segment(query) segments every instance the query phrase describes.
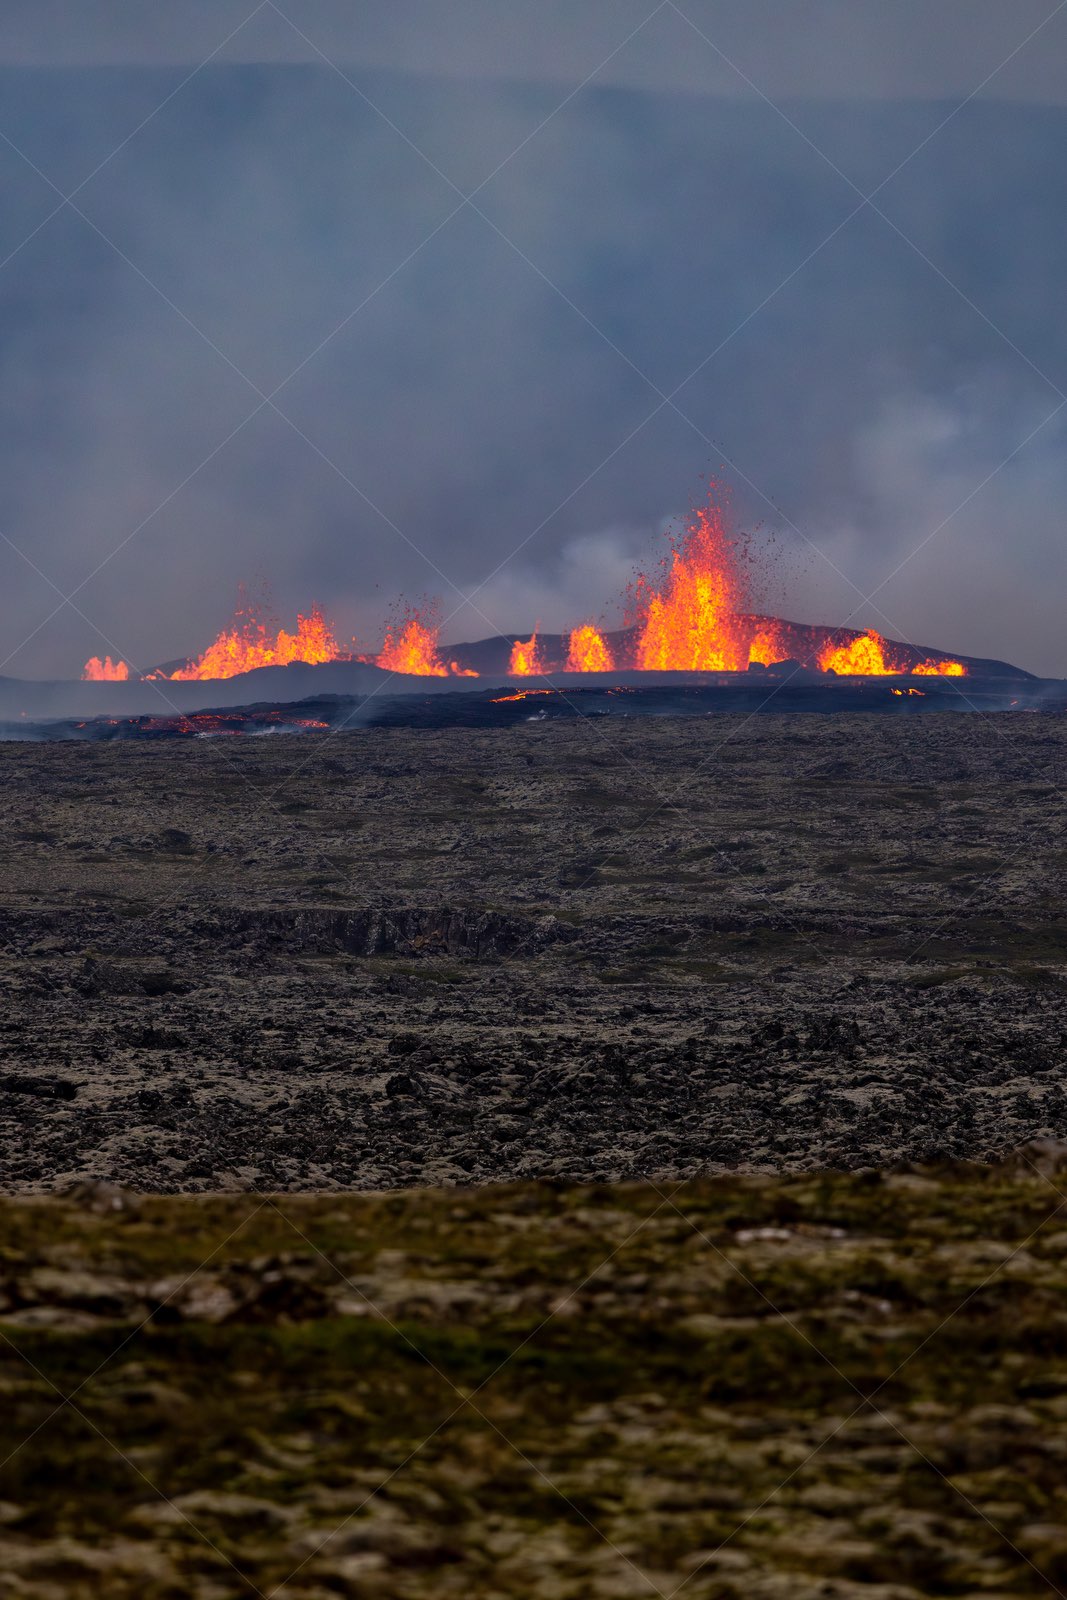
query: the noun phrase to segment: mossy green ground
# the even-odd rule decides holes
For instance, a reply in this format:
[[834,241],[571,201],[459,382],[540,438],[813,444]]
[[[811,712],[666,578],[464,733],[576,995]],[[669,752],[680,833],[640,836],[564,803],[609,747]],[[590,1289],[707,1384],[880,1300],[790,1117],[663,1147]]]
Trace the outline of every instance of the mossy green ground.
[[520,1186],[378,1195],[141,1198],[94,1191],[66,1200],[5,1201],[0,1211],[0,1384],[0,1596],[222,1599],[244,1595],[413,1597],[778,1596],[1050,1595],[1067,1586],[1067,1209],[1060,1185],[1023,1161],[1015,1168],[961,1168],[789,1179],[734,1178],[681,1185]]

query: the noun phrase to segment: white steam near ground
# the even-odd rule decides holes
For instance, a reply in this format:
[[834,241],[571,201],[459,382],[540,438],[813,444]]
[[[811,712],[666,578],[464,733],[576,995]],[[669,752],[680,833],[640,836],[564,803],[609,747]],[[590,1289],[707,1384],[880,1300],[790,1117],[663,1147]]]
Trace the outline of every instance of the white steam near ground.
[[[762,86],[841,171],[837,171],[665,7],[558,113],[560,101],[648,12],[641,6],[547,7],[525,48],[526,7],[371,5],[358,31],[338,5],[304,3],[289,13],[342,64],[347,83],[268,5],[189,83],[187,71],[253,9],[186,3],[159,10],[114,3],[87,14],[58,4],[9,7],[0,37],[0,423],[0,674],[71,677],[89,654],[119,653],[141,666],[199,651],[228,618],[239,583],[269,577],[281,621],[319,600],[344,636],[375,646],[394,600],[438,595],[448,639],[622,618],[618,601],[638,561],[656,561],[661,527],[701,495],[703,473],[730,483],[736,515],[775,549],[758,603],[799,620],[868,625],[931,647],[1008,659],[1047,676],[1067,673],[1062,624],[1067,409],[1045,423],[1067,389],[1067,335],[1057,314],[1067,267],[1067,111],[1061,108],[1066,11],[942,128],[953,108],[1041,21],[1045,7],[798,4],[769,31],[753,4],[683,7]],[[930,138],[876,199],[891,221],[855,206],[872,188]],[[65,195],[104,163],[67,208],[49,216]]]

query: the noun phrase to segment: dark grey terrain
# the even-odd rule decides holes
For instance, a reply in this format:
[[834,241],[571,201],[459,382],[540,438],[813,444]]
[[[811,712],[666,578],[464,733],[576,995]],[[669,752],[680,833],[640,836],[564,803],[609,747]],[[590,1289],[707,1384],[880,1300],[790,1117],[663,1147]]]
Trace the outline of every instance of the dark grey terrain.
[[0,1056],[3,1186],[39,1190],[94,1176],[146,1189],[384,1187],[540,1176],[587,1179],[878,1164],[943,1155],[990,1156],[1036,1135],[1067,1133],[1064,1011],[1067,728],[1051,716],[761,717],[525,722],[508,730],[406,729],[178,742],[0,746],[4,791]]

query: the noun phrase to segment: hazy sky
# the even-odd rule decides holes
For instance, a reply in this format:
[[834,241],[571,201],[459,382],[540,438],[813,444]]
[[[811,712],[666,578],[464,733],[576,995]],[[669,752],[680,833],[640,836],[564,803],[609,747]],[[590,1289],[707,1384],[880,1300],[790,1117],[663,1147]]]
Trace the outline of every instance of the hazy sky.
[[439,595],[450,638],[618,615],[612,604],[661,526],[722,473],[742,521],[761,524],[783,554],[767,576],[766,605],[805,620],[871,622],[896,636],[1067,675],[1062,616],[1067,567],[1067,333],[1061,308],[1067,266],[1067,8],[1021,0],[694,0],[652,8],[626,0],[446,0],[126,3],[8,2],[0,26],[0,535],[0,673],[72,675],[88,654],[116,648],[141,665],[198,650],[227,618],[239,581],[269,578],[282,618],[315,599],[370,645],[394,595]]

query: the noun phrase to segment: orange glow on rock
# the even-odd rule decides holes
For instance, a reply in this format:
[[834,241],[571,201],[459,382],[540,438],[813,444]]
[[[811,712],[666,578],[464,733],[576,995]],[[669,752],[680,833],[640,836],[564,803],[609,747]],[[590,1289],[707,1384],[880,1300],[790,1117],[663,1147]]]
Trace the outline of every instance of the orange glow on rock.
[[127,681],[130,675],[128,666],[122,659],[114,663],[109,655],[102,659],[94,656],[85,663],[82,674],[82,680],[99,682],[110,681]]
[[583,624],[569,634],[566,672],[608,672],[613,670],[614,662],[610,649],[599,631],[590,624]]

